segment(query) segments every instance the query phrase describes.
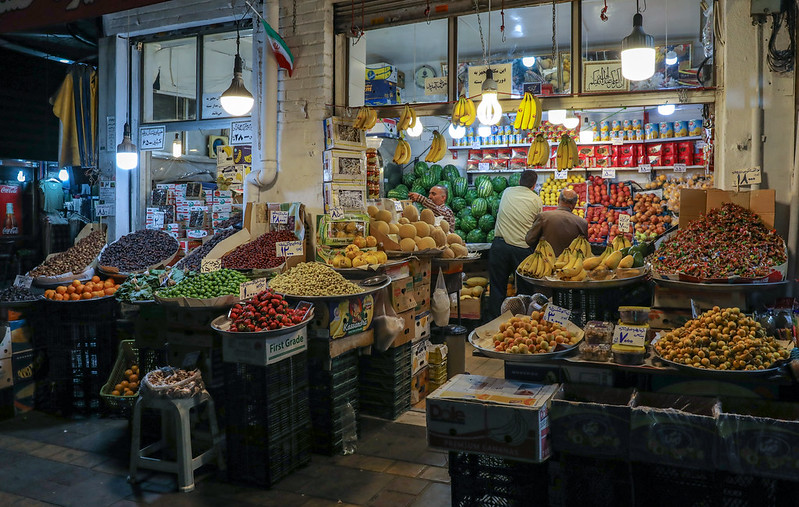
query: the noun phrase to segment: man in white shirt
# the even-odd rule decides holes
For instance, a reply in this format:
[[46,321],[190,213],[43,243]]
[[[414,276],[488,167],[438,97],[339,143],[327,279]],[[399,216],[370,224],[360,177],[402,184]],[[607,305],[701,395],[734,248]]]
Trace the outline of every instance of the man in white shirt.
[[543,204],[541,199],[533,190],[537,181],[536,171],[527,170],[522,173],[519,186],[508,188],[503,192],[498,211],[493,240],[489,256],[489,269],[490,291],[488,306],[488,319],[499,317],[501,305],[507,294],[508,277],[515,272],[516,268],[532,251],[524,238],[541,212]]

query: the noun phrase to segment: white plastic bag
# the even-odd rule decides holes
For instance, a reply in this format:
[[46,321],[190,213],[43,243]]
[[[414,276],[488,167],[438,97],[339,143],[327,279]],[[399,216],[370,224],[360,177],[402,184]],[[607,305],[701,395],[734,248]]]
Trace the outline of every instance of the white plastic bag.
[[167,367],[163,367],[150,372],[142,379],[140,392],[142,396],[148,399],[157,398],[190,398],[205,391],[205,387],[199,370],[188,371],[176,368]]
[[404,319],[397,316],[391,305],[386,305],[384,293],[387,291],[382,291],[378,294],[375,306],[376,312],[373,321],[375,330],[374,345],[377,350],[384,352],[389,349],[391,345],[405,327]]
[[442,271],[440,267],[437,279],[436,287],[433,294],[431,304],[431,308],[435,324],[440,327],[448,326],[450,315],[450,301]]

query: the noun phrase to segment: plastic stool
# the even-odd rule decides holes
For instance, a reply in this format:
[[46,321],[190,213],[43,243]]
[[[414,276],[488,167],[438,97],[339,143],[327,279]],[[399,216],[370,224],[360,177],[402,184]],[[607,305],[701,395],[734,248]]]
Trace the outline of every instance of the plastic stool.
[[[134,407],[130,468],[128,479],[130,483],[136,483],[136,473],[138,468],[178,474],[178,491],[189,492],[194,489],[194,470],[216,458],[219,469],[224,469],[224,463],[221,451],[222,436],[219,431],[213,399],[207,392],[187,399],[147,399],[139,397]],[[190,410],[207,402],[211,434],[211,448],[195,458],[192,454],[191,423]],[[141,415],[143,408],[153,408],[161,411],[162,424],[161,439],[157,442],[140,449]],[[177,461],[168,461],[148,456],[167,447],[168,419],[169,414],[175,414],[175,433]]]

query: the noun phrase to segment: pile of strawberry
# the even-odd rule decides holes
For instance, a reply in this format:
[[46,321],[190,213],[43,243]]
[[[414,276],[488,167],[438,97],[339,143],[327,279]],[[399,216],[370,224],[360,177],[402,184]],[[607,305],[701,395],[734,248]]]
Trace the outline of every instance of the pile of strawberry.
[[289,303],[283,299],[281,295],[273,293],[270,289],[261,292],[247,302],[234,305],[230,313],[231,322],[230,332],[253,332],[280,329],[298,324],[304,319],[304,311],[296,311],[289,307]]

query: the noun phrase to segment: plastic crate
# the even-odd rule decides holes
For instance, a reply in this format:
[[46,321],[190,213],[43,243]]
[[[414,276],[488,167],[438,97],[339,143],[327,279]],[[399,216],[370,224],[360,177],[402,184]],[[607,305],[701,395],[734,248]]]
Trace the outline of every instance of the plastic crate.
[[[630,476],[631,472],[629,463],[625,461],[593,458],[562,453],[559,460],[560,469],[562,473],[559,481],[562,486],[563,505],[567,507],[583,507],[587,505],[586,499],[590,499],[589,505],[600,505],[633,506],[633,483]],[[645,472],[648,465],[640,469]],[[675,502],[670,505],[683,505]],[[647,496],[647,501],[651,500],[651,496]],[[650,505],[646,502],[640,505]]]
[[311,454],[311,434],[309,425],[292,427],[287,433],[276,436],[269,440],[262,439],[254,441],[236,434],[227,433],[227,456],[228,477],[231,482],[249,484],[269,488],[282,479],[310,462]]
[[101,388],[100,395],[104,403],[111,411],[129,414],[138,395],[138,389],[136,395],[132,396],[120,396],[111,394],[115,386],[125,379],[125,371],[133,365],[137,364],[138,356],[138,349],[135,349],[135,340],[124,340],[120,342],[116,361],[106,384]]
[[449,469],[451,481],[451,506],[515,506],[548,505],[548,463],[533,464],[484,455],[450,451],[449,456]]
[[718,472],[716,481],[719,491],[720,507],[776,507],[784,505],[796,505],[799,492],[795,483],[790,484],[794,499],[792,503],[788,497],[782,498],[780,494],[783,485],[781,481],[774,479]]

